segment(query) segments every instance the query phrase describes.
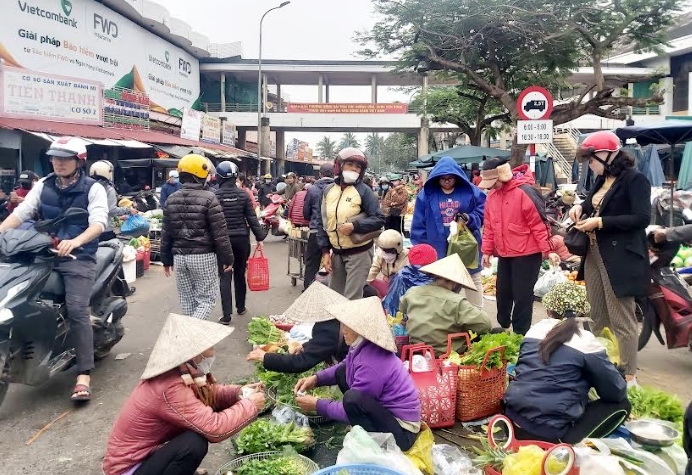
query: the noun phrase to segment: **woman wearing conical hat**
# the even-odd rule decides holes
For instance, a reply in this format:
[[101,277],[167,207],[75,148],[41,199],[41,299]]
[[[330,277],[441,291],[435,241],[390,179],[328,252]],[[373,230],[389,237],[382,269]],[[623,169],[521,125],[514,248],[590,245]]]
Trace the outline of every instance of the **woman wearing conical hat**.
[[[392,433],[398,446],[404,451],[409,450],[415,442],[421,427],[421,406],[418,393],[409,374],[396,354],[396,347],[393,335],[387,323],[382,305],[377,296],[325,307],[340,322],[345,341],[350,347],[348,355],[343,362],[320,372],[313,376],[301,379],[295,387],[296,401],[303,411],[316,411],[319,415],[353,425],[358,425],[369,432]],[[338,385],[343,394],[343,400],[318,399],[303,393],[316,387]]]
[[[265,396],[259,385],[251,385],[245,390],[239,386],[218,384],[210,372],[214,357],[214,346],[232,333],[234,329],[217,323],[171,314],[165,324],[151,354],[141,381],[125,403],[111,433],[102,467],[105,475],[194,475],[207,453],[208,444],[224,441],[255,419],[265,403]],[[245,398],[241,395],[248,392],[252,393]]]
[[484,311],[470,303],[460,291],[463,287],[475,290],[475,283],[458,255],[453,254],[419,269],[423,273],[432,276],[434,280],[429,284],[410,288],[400,301],[400,311],[408,317],[406,328],[412,344],[422,342],[432,346],[438,354],[445,353],[447,345],[447,334],[472,331],[478,334],[490,332],[491,326],[490,318]]
[[258,348],[251,351],[247,356],[247,360],[261,363],[266,370],[285,373],[301,373],[313,368],[324,361],[330,365],[342,361],[346,356],[348,349],[340,332],[340,323],[324,309],[327,305],[348,302],[348,299],[320,282],[313,282],[306,291],[302,293],[284,313],[287,318],[294,321],[306,323],[314,323],[311,339],[297,352],[289,354],[268,353]]

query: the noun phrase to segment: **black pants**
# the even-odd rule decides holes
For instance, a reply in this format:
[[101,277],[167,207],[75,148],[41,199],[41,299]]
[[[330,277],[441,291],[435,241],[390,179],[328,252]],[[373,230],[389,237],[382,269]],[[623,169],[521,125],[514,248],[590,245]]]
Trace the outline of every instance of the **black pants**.
[[525,335],[531,326],[533,305],[533,289],[538,277],[543,256],[539,253],[518,257],[500,257],[498,261],[496,293],[497,307],[497,318],[500,325],[504,328],[509,328],[511,324],[515,333]]
[[317,233],[313,232],[310,232],[304,255],[304,289],[307,289],[314,280],[317,273],[320,267],[322,257],[322,253],[317,242]]
[[133,475],[193,475],[202,462],[208,451],[208,441],[201,435],[192,431],[188,431],[181,434],[164,445],[153,453],[150,457],[146,459]]
[[247,263],[250,253],[251,246],[249,237],[242,236],[238,237],[230,237],[230,241],[234,257],[233,272],[222,273],[220,280],[220,289],[222,305],[222,313],[224,319],[230,321],[233,313],[233,289],[235,292],[236,306],[239,311],[245,310],[246,304],[246,296],[247,292],[246,275]]
[[418,435],[403,428],[389,410],[383,407],[381,403],[371,396],[359,391],[349,389],[346,377],[345,365],[336,372],[337,383],[343,394],[343,405],[351,425],[358,425],[368,432],[392,433],[397,444],[402,451],[407,451],[412,447]]
[[614,431],[628,418],[631,409],[630,400],[626,399],[618,403],[606,402],[599,400],[589,403],[586,408],[584,413],[562,437],[558,440],[551,440],[529,432],[515,426],[515,434],[518,439],[529,440],[540,440],[548,442],[557,443],[577,444],[587,437],[594,438],[603,438],[609,435]]
[[392,229],[397,231],[403,233],[402,219],[402,215],[394,216],[391,215],[386,217],[385,222],[385,229],[387,230]]

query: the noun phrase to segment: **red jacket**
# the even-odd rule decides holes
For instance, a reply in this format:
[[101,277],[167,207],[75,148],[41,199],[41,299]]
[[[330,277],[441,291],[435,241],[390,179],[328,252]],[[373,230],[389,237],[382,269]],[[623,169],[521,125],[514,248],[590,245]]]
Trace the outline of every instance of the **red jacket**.
[[498,190],[491,190],[487,198],[484,213],[484,225],[482,241],[482,254],[487,255],[495,255],[501,257],[516,257],[551,251],[549,226],[543,221],[539,208],[543,208],[544,214],[544,203],[538,191],[532,188],[534,183],[530,172],[525,175],[517,175]]
[[304,214],[303,212],[305,201],[307,194],[307,189],[305,188],[298,192],[294,195],[289,206],[288,217],[293,226],[309,226],[309,220],[304,219]]
[[121,475],[146,459],[163,444],[188,430],[192,430],[204,436],[211,442],[220,442],[230,437],[256,418],[258,412],[251,400],[239,400],[240,386],[218,385],[217,406],[224,409],[216,412],[197,399],[192,390],[183,383],[180,373],[176,369],[155,378],[140,382],[125,403],[111,432],[102,466],[105,475]]

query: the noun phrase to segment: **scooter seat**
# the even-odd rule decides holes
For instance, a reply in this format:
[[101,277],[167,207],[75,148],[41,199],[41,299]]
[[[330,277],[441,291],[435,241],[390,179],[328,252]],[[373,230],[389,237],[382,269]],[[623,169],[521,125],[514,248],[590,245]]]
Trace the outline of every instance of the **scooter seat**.
[[110,247],[104,246],[100,246],[97,250],[95,257],[96,259],[96,270],[95,275],[98,279],[98,277],[104,270],[114,259],[116,254],[116,250]]

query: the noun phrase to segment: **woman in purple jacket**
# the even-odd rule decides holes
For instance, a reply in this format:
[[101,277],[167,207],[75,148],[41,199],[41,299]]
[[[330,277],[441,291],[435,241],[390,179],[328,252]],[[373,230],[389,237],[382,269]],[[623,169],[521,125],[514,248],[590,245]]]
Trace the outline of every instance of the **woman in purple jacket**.
[[[417,390],[399,358],[395,355],[396,347],[392,333],[387,323],[380,300],[376,296],[325,307],[328,312],[340,321],[345,341],[350,347],[349,353],[344,361],[310,377],[301,379],[295,387],[297,403],[304,412],[316,411],[319,415],[353,425],[358,425],[369,432],[391,433],[402,450],[407,451],[413,446],[421,427],[421,406]],[[316,387],[338,385],[344,395],[342,401],[320,399],[304,393]]]

